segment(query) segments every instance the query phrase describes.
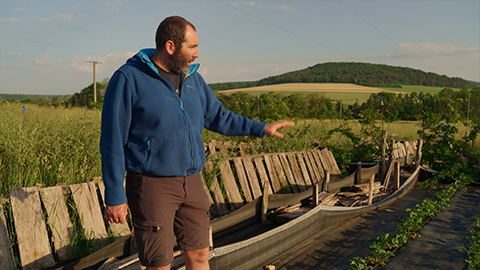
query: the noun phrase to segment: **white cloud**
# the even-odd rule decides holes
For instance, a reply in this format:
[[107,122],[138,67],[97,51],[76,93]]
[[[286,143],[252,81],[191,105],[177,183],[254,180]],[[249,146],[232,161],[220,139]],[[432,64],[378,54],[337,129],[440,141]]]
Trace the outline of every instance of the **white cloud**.
[[72,21],[72,14],[70,13],[65,13],[63,14],[58,14],[52,17],[48,18],[35,18],[35,20],[43,22],[61,22]]
[[294,10],[297,8],[288,6],[282,5],[280,6],[273,6],[271,7],[275,9],[290,10]]
[[429,42],[431,43],[406,43],[400,44],[400,48],[396,47],[391,50],[393,51],[386,56],[393,58],[411,58],[413,54],[413,56],[423,58],[445,56],[461,56],[463,55],[468,56],[472,56],[480,54],[480,47],[475,46],[466,48],[459,45],[439,43]]
[[22,21],[22,20],[14,18],[12,18],[4,19],[0,18],[0,22],[18,22]]
[[51,53],[47,52],[47,53],[40,55],[37,59],[36,57],[35,64],[41,64],[39,65],[43,64],[47,63],[47,62],[50,57]]
[[115,5],[110,1],[106,1],[105,0],[104,5],[107,7],[106,12],[110,14],[110,13],[117,12],[121,9]]
[[256,4],[254,2],[250,1],[248,2],[246,2],[246,4],[252,6],[256,6]]
[[29,9],[25,8],[13,8],[12,11],[17,12],[23,11],[27,11]]

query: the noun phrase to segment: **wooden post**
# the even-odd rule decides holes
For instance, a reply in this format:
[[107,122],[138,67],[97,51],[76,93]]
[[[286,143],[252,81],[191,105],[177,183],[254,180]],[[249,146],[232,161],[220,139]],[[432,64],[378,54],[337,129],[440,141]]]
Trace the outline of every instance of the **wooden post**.
[[328,192],[329,188],[330,176],[330,172],[327,170],[325,170],[325,175],[326,175],[324,183],[323,190],[324,191]]
[[355,184],[360,184],[361,182],[362,177],[361,172],[362,166],[362,162],[358,162],[357,171],[356,175]]
[[391,146],[390,159],[392,159],[396,160],[397,157],[398,159],[398,154],[396,154],[397,150],[396,149],[396,143],[395,139],[392,139]]
[[410,142],[406,141],[404,143],[406,155],[405,158],[405,166],[411,163],[410,153],[409,149],[410,151],[409,143]]
[[384,129],[382,133],[381,150],[381,158],[380,169],[380,173],[381,177],[384,177],[386,172],[386,165],[385,161],[386,157],[386,147],[387,141],[386,143],[387,137],[387,131],[385,130]]
[[418,139],[417,144],[417,150],[416,155],[415,168],[419,168],[417,167],[421,166],[422,150],[423,141],[422,139]]
[[370,178],[369,192],[368,205],[371,205],[372,204],[373,196],[374,182],[375,174],[372,174]]
[[212,226],[209,226],[209,245],[210,249],[213,249],[213,239]]
[[264,190],[262,197],[261,216],[261,220],[263,224],[267,224],[266,215],[268,208],[268,197],[269,183],[270,182],[266,181],[263,186],[263,192]]
[[318,206],[319,202],[319,184],[317,183],[313,185],[312,192],[312,201],[313,207],[314,207]]
[[394,182],[395,180],[394,184],[396,190],[397,189],[400,187],[400,164],[399,162],[395,162],[394,175]]

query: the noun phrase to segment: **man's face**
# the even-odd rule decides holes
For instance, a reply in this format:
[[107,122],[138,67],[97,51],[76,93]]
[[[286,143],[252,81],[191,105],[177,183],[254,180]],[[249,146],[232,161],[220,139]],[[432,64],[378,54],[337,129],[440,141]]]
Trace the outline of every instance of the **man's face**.
[[195,30],[189,26],[187,26],[186,31],[185,37],[185,41],[181,44],[181,48],[176,48],[173,54],[169,56],[168,60],[166,64],[169,72],[176,74],[187,71],[194,60],[199,57],[198,46],[199,43],[197,34]]

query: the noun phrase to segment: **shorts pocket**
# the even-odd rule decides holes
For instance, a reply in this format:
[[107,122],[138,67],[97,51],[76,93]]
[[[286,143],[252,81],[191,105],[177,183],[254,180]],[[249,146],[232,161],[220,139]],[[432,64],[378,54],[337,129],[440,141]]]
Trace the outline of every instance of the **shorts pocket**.
[[164,225],[160,223],[150,224],[142,224],[134,223],[135,238],[138,250],[139,258],[143,266],[164,266],[170,264],[173,256],[173,254],[168,254],[166,251],[166,246],[168,246],[167,240],[165,236],[166,235]]

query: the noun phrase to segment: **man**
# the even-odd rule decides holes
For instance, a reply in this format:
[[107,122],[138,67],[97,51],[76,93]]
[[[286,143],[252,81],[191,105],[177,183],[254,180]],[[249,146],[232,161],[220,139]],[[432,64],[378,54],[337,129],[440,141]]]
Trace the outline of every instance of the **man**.
[[[199,56],[198,47],[199,43],[195,26],[180,16],[167,17],[159,26],[156,35],[156,49],[144,49],[130,59],[113,74],[107,89],[103,105],[100,148],[102,156],[102,173],[105,186],[106,220],[112,223],[125,223],[128,207],[131,212],[140,261],[148,269],[169,269],[173,258],[173,247],[175,239],[186,256],[186,269],[209,269],[208,259],[209,255],[209,203],[201,181],[200,173],[205,163],[205,153],[201,133],[204,128],[227,135],[251,135],[261,137],[268,135],[283,138],[277,129],[294,125],[291,121],[270,124],[254,121],[225,110],[222,105],[197,71],[199,65],[191,63]],[[127,171],[126,184],[124,189],[124,172]]]

